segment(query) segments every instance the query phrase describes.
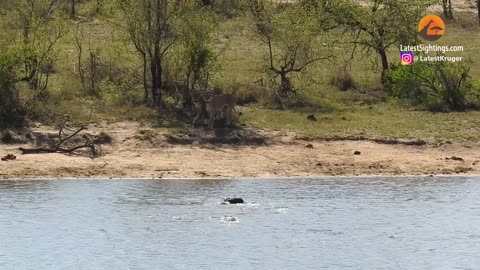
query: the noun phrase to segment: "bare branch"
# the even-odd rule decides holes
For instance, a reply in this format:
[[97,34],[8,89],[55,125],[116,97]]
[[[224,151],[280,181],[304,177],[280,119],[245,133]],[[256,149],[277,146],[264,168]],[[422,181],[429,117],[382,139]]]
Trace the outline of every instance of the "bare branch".
[[93,140],[89,138],[86,139],[85,143],[71,147],[72,148],[66,148],[62,147],[63,144],[72,139],[76,136],[82,131],[86,129],[84,126],[78,129],[73,133],[65,138],[62,138],[64,134],[64,130],[68,122],[68,116],[62,123],[59,129],[58,136],[58,141],[55,147],[51,148],[46,148],[42,147],[30,149],[25,148],[21,147],[18,149],[24,154],[31,154],[54,153],[72,153],[80,149],[86,148],[90,148],[93,156],[97,155],[96,154],[96,146]]

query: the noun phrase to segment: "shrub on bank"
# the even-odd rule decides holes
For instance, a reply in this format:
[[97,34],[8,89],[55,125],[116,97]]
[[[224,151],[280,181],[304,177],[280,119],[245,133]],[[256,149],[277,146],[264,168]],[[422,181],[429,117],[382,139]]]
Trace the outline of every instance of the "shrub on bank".
[[3,143],[12,143],[14,139],[13,135],[12,134],[9,130],[2,130],[4,131],[0,131],[0,142]]
[[17,96],[15,86],[15,81],[13,69],[14,61],[14,56],[4,53],[0,55],[0,127],[5,125],[11,123],[16,120],[17,116],[18,103],[17,102]]
[[464,64],[451,64],[443,62],[438,62],[434,63],[419,63],[409,66],[394,66],[386,73],[387,90],[392,97],[405,100],[415,106],[419,106],[425,109],[433,111],[462,111],[468,109],[475,109],[479,107],[479,97],[478,99],[479,88],[469,75],[470,67]]

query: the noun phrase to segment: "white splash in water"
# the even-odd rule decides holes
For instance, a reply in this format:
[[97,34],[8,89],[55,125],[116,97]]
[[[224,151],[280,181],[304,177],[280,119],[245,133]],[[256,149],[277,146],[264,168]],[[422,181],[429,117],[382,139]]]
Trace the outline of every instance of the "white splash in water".
[[225,216],[220,219],[220,220],[224,222],[225,223],[239,223],[239,218],[237,217],[229,216]]
[[286,213],[290,210],[287,208],[279,208],[275,209],[276,214],[277,213],[282,213],[280,214]]

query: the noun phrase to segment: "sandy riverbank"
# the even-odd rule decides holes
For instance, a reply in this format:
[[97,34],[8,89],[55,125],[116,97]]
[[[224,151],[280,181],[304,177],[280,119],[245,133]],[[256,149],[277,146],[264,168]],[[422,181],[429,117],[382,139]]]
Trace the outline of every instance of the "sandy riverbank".
[[[141,127],[134,123],[107,124],[89,127],[88,132],[94,134],[104,131],[113,137],[113,144],[101,146],[102,156],[93,159],[85,153],[77,155],[47,154],[21,155],[17,149],[21,146],[32,147],[34,143],[16,144],[0,144],[0,156],[10,153],[16,155],[17,160],[0,162],[0,178],[74,178],[81,177],[104,178],[221,178],[244,177],[336,176],[365,175],[395,175],[480,174],[480,146],[451,143],[440,145],[422,145],[386,144],[367,141],[305,141],[292,134],[270,131],[246,130],[228,135],[202,131],[192,131],[182,135],[170,136],[168,130],[148,127]],[[54,128],[39,127],[31,129],[34,134],[55,134]],[[354,155],[354,151],[359,151],[361,155]]]

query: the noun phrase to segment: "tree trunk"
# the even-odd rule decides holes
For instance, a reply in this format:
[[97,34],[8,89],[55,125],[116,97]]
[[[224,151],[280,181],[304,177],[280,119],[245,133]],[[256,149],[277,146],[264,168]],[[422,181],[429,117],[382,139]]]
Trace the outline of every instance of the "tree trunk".
[[280,93],[279,93],[281,97],[286,97],[291,93],[295,94],[296,96],[296,91],[293,86],[290,80],[287,75],[288,75],[288,72],[284,71],[281,71],[279,74],[281,78]]
[[95,83],[96,81],[97,63],[97,57],[96,53],[92,52],[90,52],[90,92],[96,94],[96,87]]
[[448,0],[449,6],[449,19],[452,20],[454,19],[453,12],[453,10],[451,0]]
[[453,10],[451,2],[451,0],[442,0],[442,4],[444,17],[448,20],[452,20],[454,19],[453,14]]
[[443,12],[445,18],[448,19],[448,11],[447,4],[447,0],[442,0],[442,4]]
[[480,0],[477,0],[477,7],[478,13],[479,25],[480,23]]
[[75,19],[76,15],[76,9],[75,4],[76,6],[76,0],[71,0],[71,18],[74,19]]
[[157,78],[158,74],[157,70],[156,59],[158,56],[154,54],[154,56],[152,57],[150,66],[151,70],[151,74],[152,86],[151,84],[152,105],[155,106],[156,104],[156,100],[158,88],[158,80]]
[[158,87],[157,92],[157,101],[156,99],[157,105],[160,105],[162,98],[163,82],[163,78],[162,57],[160,53],[160,48],[159,44],[155,46],[155,53],[157,56],[155,60],[156,60],[157,72],[157,83]]
[[82,62],[83,55],[83,26],[81,26],[82,28],[79,28],[80,33],[77,32],[74,38],[75,38],[75,44],[77,49],[78,55],[77,62],[78,60],[78,69],[79,75],[81,82],[83,91],[84,89],[85,91],[85,75]]
[[85,76],[82,63],[82,51],[83,51],[82,47],[79,47],[78,56],[78,66],[79,74],[83,90],[85,90]]
[[386,53],[385,49],[381,48],[383,49],[379,49],[378,52],[380,56],[382,65],[382,69],[381,78],[382,83],[383,83],[385,78],[386,72],[389,68],[387,53]]
[[152,97],[153,105],[159,106],[158,105],[160,104],[160,100],[161,96],[160,97],[161,79],[161,72],[162,74],[160,63],[160,47],[158,43],[154,45],[154,52],[151,63],[152,81]]
[[154,45],[154,51],[150,61],[151,69],[152,84],[151,88],[152,98],[152,105],[156,106],[160,105],[161,97],[162,77],[161,79],[162,73],[160,54],[160,46],[158,43]]
[[143,77],[144,95],[144,103],[147,104],[148,102],[149,96],[148,92],[147,77],[148,68],[147,57],[146,53],[144,53],[142,54],[143,66]]
[[188,110],[192,109],[193,106],[191,105],[193,104],[191,95],[190,91],[191,87],[190,81],[191,75],[191,71],[187,72],[186,85],[184,89],[182,94],[183,96],[183,104],[182,102],[183,108],[184,110]]
[[[154,27],[153,28],[154,32],[153,45],[154,49],[152,60],[152,93],[153,105],[160,106],[161,94],[162,81],[161,74],[162,76],[160,53],[161,30],[162,8],[161,3],[162,5],[162,0],[156,0],[155,13]],[[150,12],[147,18],[151,20]],[[152,30],[152,29],[149,23],[149,30]]]
[[29,83],[31,88],[36,90],[38,89],[39,75],[40,74],[39,72],[40,64],[35,55],[31,64],[31,69],[30,74],[28,80]]

